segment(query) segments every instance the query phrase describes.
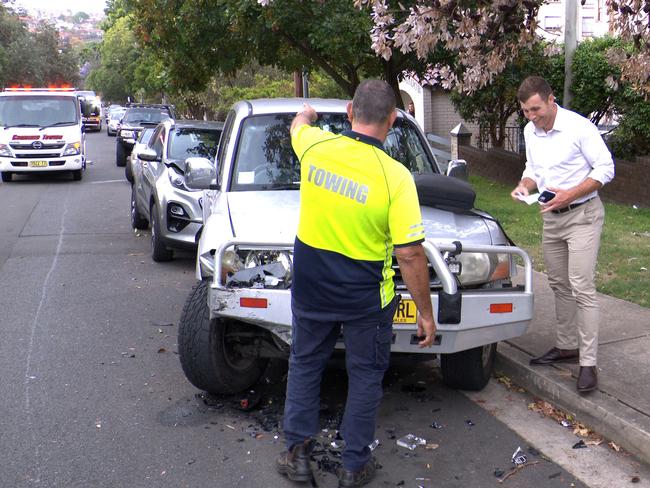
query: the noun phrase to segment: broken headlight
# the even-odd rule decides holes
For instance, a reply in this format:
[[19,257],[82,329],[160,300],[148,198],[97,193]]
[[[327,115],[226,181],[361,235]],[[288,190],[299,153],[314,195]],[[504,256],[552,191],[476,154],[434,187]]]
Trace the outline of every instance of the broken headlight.
[[292,276],[292,257],[290,253],[285,251],[253,250],[241,250],[236,254],[230,250],[226,252],[222,261],[222,268],[227,272],[226,285],[234,287],[269,288],[278,288],[285,289],[290,288]]
[[470,285],[481,284],[502,279],[506,279],[510,277],[510,260],[507,254],[463,252],[456,256],[456,259],[460,264],[461,273],[458,277],[461,284],[465,286]]

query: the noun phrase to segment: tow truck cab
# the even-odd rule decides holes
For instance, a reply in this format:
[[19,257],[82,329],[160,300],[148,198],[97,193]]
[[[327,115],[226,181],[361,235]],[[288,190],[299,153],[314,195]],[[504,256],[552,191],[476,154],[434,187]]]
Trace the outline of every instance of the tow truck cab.
[[86,163],[85,150],[85,137],[79,100],[73,88],[10,88],[0,93],[0,172],[3,182],[10,182],[15,174],[56,171],[70,171],[74,180],[81,180]]

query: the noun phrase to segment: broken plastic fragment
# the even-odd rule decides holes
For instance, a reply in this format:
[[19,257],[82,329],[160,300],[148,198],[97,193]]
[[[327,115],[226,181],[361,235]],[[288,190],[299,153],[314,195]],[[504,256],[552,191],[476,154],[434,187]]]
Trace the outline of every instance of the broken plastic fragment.
[[501,478],[505,473],[505,471],[501,469],[497,468],[494,471],[494,476],[498,478]]
[[378,439],[376,439],[368,446],[371,451],[373,451],[378,447],[380,443]]
[[443,426],[437,422],[435,421],[433,421],[430,425],[431,428],[436,429],[441,429]]
[[514,453],[513,454],[511,459],[513,463],[517,466],[525,464],[527,462],[527,458],[521,447],[518,447]]
[[471,419],[468,419],[464,422],[470,427],[471,427],[475,425]]
[[565,419],[564,419],[560,421],[560,422],[563,427],[568,428],[572,427],[572,424],[570,422]]
[[574,449],[587,448],[587,446],[584,441],[585,440],[580,440],[580,441],[576,443],[571,447]]
[[410,450],[415,450],[417,446],[421,446],[426,445],[426,440],[422,438],[416,436],[412,434],[408,434],[401,438],[396,441],[397,445],[401,447],[404,447]]
[[288,288],[290,285],[289,274],[284,266],[278,262],[242,269],[228,276],[226,280],[226,285],[230,287],[274,288]]

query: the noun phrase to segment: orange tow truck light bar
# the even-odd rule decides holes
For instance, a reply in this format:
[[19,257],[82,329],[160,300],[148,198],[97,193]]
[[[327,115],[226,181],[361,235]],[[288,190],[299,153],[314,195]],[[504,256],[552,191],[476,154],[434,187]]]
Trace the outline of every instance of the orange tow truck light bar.
[[59,86],[50,86],[46,88],[36,88],[29,86],[11,86],[13,87],[6,88],[5,91],[10,92],[27,92],[38,91],[61,92],[73,92],[76,90],[72,87],[66,86],[57,87]]

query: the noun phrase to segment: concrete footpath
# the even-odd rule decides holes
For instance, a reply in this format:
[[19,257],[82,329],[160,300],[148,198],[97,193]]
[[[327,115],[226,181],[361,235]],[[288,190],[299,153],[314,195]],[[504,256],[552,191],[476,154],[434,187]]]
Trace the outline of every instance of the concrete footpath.
[[608,439],[614,441],[646,463],[650,464],[650,309],[599,293],[601,316],[598,363],[599,389],[586,394],[579,394],[576,390],[578,364],[566,364],[547,366],[530,366],[529,361],[532,357],[539,356],[555,345],[555,313],[553,296],[545,274],[535,272],[533,277],[535,294],[535,315],[526,335],[499,344],[495,370],[511,378],[513,382],[561,409],[572,414],[581,422]]

